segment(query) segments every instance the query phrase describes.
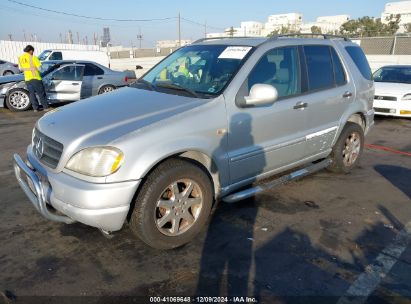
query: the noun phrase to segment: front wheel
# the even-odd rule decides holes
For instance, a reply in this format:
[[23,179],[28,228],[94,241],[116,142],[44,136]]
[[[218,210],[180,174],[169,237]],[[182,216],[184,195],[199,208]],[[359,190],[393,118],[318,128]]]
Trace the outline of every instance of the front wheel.
[[148,177],[144,183],[134,203],[134,209],[131,216],[130,223],[130,228],[139,238],[152,247],[160,249],[169,249],[179,247],[191,241],[201,230],[207,221],[210,214],[213,200],[212,187],[210,179],[206,173],[199,167],[187,161],[177,159],[173,159],[160,164]]
[[3,77],[4,76],[14,75],[14,72],[9,70],[7,70],[3,73]]
[[23,89],[13,89],[15,90],[11,90],[6,99],[6,104],[9,110],[16,112],[19,111],[24,111],[28,110],[31,106],[31,105],[29,97],[29,92]]
[[358,163],[363,151],[364,143],[364,133],[362,127],[355,123],[347,122],[336,143],[334,147],[330,156],[332,160],[332,164],[329,168],[330,171],[340,173],[347,173],[351,171]]

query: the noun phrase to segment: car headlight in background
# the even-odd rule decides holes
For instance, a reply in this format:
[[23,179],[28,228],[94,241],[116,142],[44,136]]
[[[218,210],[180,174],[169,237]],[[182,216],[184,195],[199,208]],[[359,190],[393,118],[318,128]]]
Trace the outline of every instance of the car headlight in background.
[[411,100],[411,94],[407,94],[403,96],[402,100]]
[[102,177],[107,176],[116,172],[120,167],[123,161],[124,157],[123,153],[119,149],[112,147],[94,147],[90,148],[87,148],[78,152],[71,157],[66,166],[66,168],[72,171],[82,174],[95,177]]

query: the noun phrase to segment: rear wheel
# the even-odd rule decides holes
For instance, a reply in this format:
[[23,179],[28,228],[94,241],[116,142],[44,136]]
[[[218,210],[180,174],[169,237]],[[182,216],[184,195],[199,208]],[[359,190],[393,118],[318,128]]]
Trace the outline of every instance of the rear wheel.
[[114,91],[116,88],[115,86],[111,85],[103,85],[105,86],[101,87],[98,93],[99,95],[102,94]]
[[347,173],[351,171],[358,163],[363,151],[364,143],[364,133],[362,127],[355,123],[347,122],[347,123],[342,132],[334,147],[330,156],[332,160],[332,163],[329,169],[334,172],[341,173]]
[[29,109],[30,109],[31,105],[29,98],[29,92],[23,89],[15,89],[11,90],[6,99],[6,104],[10,111],[25,111]]
[[211,210],[213,200],[212,187],[209,177],[201,168],[189,162],[177,159],[166,161],[157,167],[148,177],[144,183],[136,199],[134,209],[130,221],[130,228],[139,238],[152,247],[160,249],[169,249],[179,247],[191,241],[201,230],[207,221]]

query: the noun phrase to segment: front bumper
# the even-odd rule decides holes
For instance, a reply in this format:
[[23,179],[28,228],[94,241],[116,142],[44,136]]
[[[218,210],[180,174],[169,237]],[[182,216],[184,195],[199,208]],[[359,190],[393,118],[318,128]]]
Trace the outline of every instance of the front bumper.
[[390,116],[403,117],[411,117],[411,101],[398,100],[396,101],[378,100],[374,100],[374,106],[375,114],[378,115]]
[[22,189],[33,205],[43,216],[49,220],[69,224],[77,221],[106,231],[116,231],[121,229],[127,216],[132,199],[136,191],[140,181],[131,181],[118,183],[102,184],[96,184],[77,179],[64,173],[51,173],[45,170],[37,160],[33,157],[28,148],[28,161],[25,163],[19,155],[14,154],[14,169],[17,180]]

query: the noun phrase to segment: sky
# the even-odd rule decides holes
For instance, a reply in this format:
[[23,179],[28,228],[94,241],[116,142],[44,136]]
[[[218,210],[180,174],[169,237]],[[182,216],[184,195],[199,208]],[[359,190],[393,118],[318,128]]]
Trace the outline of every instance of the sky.
[[232,26],[239,26],[241,21],[256,21],[265,22],[268,15],[293,12],[303,13],[303,22],[313,21],[319,16],[342,14],[347,14],[354,18],[365,16],[379,17],[386,3],[391,1],[383,0],[312,0],[308,1],[298,0],[282,0],[278,1],[270,0],[207,0],[203,1],[191,0],[157,0],[153,1],[125,0],[16,0],[16,1],[48,9],[99,18],[122,19],[141,19],[174,18],[170,20],[147,22],[124,22],[87,19],[47,12],[19,5],[8,0],[0,0],[0,39],[9,39],[10,33],[13,40],[23,40],[25,32],[27,37],[34,33],[42,42],[60,42],[60,33],[64,36],[70,29],[73,33],[74,41],[77,42],[77,31],[81,41],[88,35],[88,42],[92,40],[94,33],[101,37],[103,27],[110,27],[113,44],[131,45],[138,46],[137,36],[141,30],[143,36],[142,47],[153,47],[158,40],[178,39],[176,18],[180,12],[181,17],[190,21],[182,20],[181,25],[182,39],[195,39],[204,37],[204,23],[208,24],[207,32],[221,32],[225,28]]

